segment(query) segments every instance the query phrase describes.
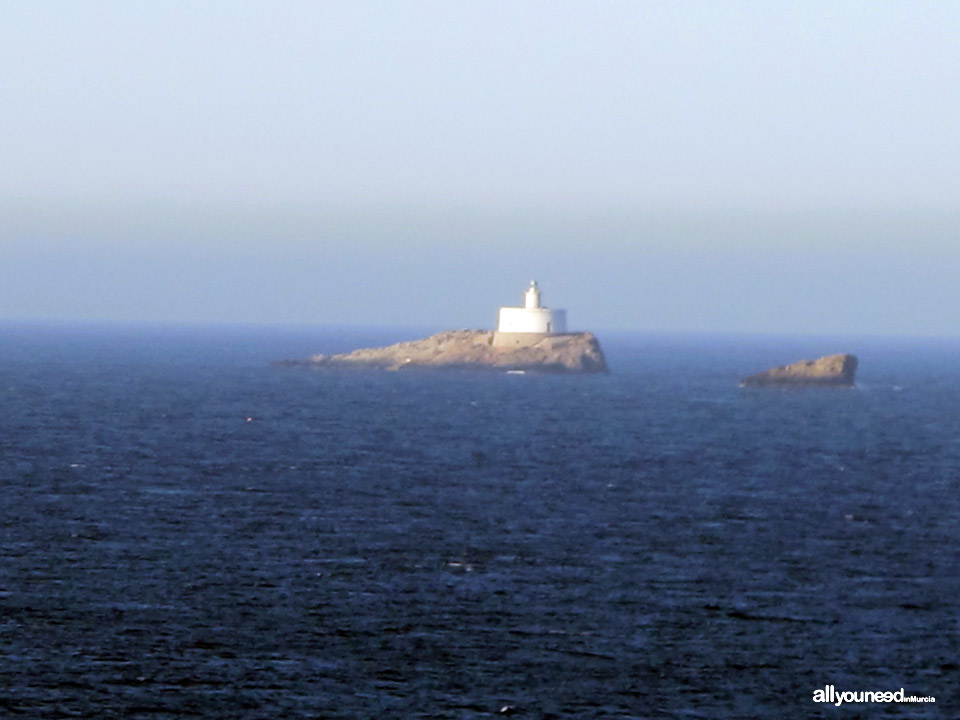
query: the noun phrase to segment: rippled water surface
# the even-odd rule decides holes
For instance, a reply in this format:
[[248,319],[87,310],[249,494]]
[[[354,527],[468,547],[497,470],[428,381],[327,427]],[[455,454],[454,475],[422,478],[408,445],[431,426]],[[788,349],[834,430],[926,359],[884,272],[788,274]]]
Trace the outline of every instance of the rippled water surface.
[[[960,711],[960,494],[960,346],[926,341],[848,341],[601,336],[613,373],[582,377],[321,371],[269,367],[269,361],[404,339],[398,332],[29,328],[0,326],[0,715],[13,717],[416,718],[596,718],[955,717]],[[771,365],[848,349],[861,357],[858,390],[743,390],[736,380]],[[899,690],[937,697],[936,705],[828,707],[812,703],[813,690],[828,684],[847,690]]]

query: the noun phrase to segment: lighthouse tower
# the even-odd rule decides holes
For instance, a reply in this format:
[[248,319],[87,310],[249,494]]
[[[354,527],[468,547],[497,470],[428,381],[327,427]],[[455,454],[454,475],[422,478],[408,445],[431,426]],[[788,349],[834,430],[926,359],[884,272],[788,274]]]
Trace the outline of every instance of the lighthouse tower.
[[528,310],[541,308],[540,295],[539,289],[535,280],[534,280],[524,294],[524,308]]
[[548,309],[541,304],[541,294],[535,279],[524,293],[524,302],[522,307],[501,307],[499,311],[498,325],[493,344],[499,346],[509,345],[514,346],[538,342],[544,335],[566,333],[566,311],[562,309]]

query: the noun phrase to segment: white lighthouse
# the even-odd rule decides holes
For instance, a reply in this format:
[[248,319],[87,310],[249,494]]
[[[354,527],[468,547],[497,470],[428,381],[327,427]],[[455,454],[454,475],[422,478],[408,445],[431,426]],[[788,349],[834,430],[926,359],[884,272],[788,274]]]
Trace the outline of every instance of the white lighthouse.
[[[523,307],[500,307],[495,345],[509,344],[514,345],[539,340],[544,335],[563,333],[567,332],[566,323],[566,311],[562,309],[551,309],[541,306],[541,294],[536,281],[532,281],[525,293]],[[534,335],[541,337],[527,337]]]

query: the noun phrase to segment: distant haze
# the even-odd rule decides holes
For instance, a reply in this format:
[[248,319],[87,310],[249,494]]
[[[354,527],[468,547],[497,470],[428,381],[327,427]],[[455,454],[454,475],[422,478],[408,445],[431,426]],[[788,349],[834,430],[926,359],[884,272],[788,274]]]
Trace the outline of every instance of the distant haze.
[[491,327],[498,305],[519,303],[527,282],[539,280],[546,304],[568,308],[571,329],[960,335],[960,48],[960,4],[953,2],[398,2],[61,2],[0,0],[0,319],[293,323]]

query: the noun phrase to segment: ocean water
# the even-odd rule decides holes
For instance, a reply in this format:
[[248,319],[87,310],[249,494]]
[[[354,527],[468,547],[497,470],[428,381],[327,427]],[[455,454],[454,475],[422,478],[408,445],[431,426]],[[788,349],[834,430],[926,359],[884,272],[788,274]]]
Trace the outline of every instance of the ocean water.
[[[917,340],[600,336],[613,372],[606,376],[353,372],[271,367],[269,361],[409,339],[410,331],[116,328],[0,325],[0,716],[32,718],[605,718],[956,717],[960,709],[960,344]],[[773,365],[837,351],[860,356],[859,389],[751,390],[738,388],[738,378]],[[812,701],[814,691],[830,683],[840,690],[896,691],[936,697],[936,704],[826,706]]]

